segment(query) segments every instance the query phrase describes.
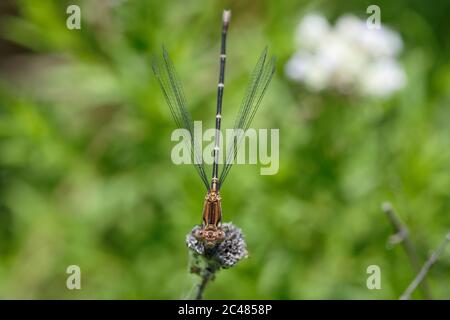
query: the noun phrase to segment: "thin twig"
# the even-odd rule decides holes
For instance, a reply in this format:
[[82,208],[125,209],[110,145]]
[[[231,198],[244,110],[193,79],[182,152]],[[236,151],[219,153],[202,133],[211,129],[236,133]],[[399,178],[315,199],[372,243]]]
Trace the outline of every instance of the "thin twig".
[[429,259],[425,262],[422,268],[415,278],[408,287],[399,299],[404,300],[408,300],[419,284],[423,283],[425,277],[431,268],[433,264],[437,261],[439,257],[444,251],[447,245],[450,241],[450,231],[446,235],[444,240],[439,246],[431,255]]
[[[414,245],[409,237],[409,232],[405,224],[401,222],[393,207],[391,203],[387,202],[382,204],[382,209],[386,214],[391,223],[394,227],[397,233],[391,237],[391,243],[397,243],[401,242],[407,254],[411,264],[413,268],[416,273],[420,272],[420,264],[416,249]],[[426,300],[427,299],[432,299],[428,284],[425,280],[420,283],[420,288]]]

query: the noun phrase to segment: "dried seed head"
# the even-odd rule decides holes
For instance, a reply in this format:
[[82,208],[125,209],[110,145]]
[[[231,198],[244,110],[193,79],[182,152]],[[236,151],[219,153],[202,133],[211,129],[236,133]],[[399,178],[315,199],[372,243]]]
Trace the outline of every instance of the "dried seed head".
[[248,252],[246,248],[246,245],[242,231],[231,223],[225,223],[221,225],[221,227],[225,234],[224,240],[213,248],[209,248],[202,242],[198,240],[195,236],[201,228],[200,226],[195,226],[187,236],[186,239],[186,243],[189,249],[193,251],[193,253],[205,257],[206,259],[215,261],[219,263],[220,267],[227,268],[234,266],[238,262],[248,256]]

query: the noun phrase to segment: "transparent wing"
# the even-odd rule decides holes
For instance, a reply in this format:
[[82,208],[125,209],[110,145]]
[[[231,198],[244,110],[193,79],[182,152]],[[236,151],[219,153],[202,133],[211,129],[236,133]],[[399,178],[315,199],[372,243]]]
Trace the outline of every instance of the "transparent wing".
[[152,66],[153,71],[159,83],[174,120],[178,128],[183,128],[189,131],[190,135],[190,142],[187,144],[190,151],[191,158],[196,170],[203,182],[206,188],[209,189],[209,182],[204,168],[200,151],[195,147],[194,140],[194,129],[192,119],[187,109],[187,104],[181,83],[178,79],[173,65],[165,48],[163,48],[163,60],[156,58],[158,57],[153,57]]
[[267,47],[265,48],[260,57],[253,71],[242,103],[234,124],[234,141],[230,146],[227,152],[226,160],[219,178],[219,185],[221,186],[226,178],[232,166],[236,159],[237,153],[244,136],[244,132],[248,129],[261,103],[263,97],[275,71],[275,58],[273,57],[269,59]]

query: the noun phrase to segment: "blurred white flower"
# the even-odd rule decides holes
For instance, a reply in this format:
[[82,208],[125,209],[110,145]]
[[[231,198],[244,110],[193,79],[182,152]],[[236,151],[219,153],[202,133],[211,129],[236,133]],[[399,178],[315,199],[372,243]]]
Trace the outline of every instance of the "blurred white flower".
[[305,16],[301,22],[298,26],[296,32],[296,37],[297,43],[312,48],[317,45],[321,38],[327,36],[330,29],[328,22],[323,16],[316,14],[311,14],[306,16]]
[[388,96],[392,93],[400,89],[404,86],[406,81],[404,72],[394,60],[390,59],[384,59],[371,64],[367,70],[363,74],[360,90],[365,94],[379,96]]
[[335,29],[337,33],[345,38],[349,42],[359,47],[375,58],[383,56],[394,56],[400,53],[402,49],[402,42],[400,36],[395,32],[384,26],[379,29],[371,29],[367,28],[366,22],[352,15],[346,15],[338,19],[336,23]]
[[301,82],[313,91],[319,91],[329,88],[334,89],[342,93],[353,93],[374,96],[387,97],[404,86],[406,82],[405,73],[396,60],[396,56],[402,51],[402,41],[398,33],[386,27],[376,30],[367,28],[365,21],[351,15],[346,15],[338,19],[334,27],[330,26],[327,20],[319,14],[311,14],[304,17],[297,27],[296,34],[296,41],[300,50],[287,62],[285,69],[286,75],[294,81]]

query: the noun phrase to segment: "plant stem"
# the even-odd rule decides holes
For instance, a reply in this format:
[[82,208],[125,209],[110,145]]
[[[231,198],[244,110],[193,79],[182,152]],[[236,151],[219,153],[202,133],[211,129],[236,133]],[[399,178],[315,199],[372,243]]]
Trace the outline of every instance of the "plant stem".
[[[391,223],[394,227],[397,233],[393,236],[398,238],[397,241],[401,242],[407,254],[411,264],[413,268],[416,273],[420,272],[420,265],[419,260],[416,249],[409,236],[409,232],[405,224],[401,222],[393,207],[391,203],[387,202],[382,204],[382,209],[386,214]],[[425,299],[432,299],[432,298],[428,284],[426,281],[422,281],[420,285],[421,290]]]
[[424,264],[422,268],[415,278],[401,296],[400,299],[403,300],[408,300],[419,284],[423,283],[425,277],[431,268],[433,264],[437,261],[439,257],[444,251],[447,245],[450,241],[450,231],[446,235],[444,240],[439,246],[431,255],[427,261]]
[[219,269],[215,266],[208,266],[208,267],[204,269],[201,273],[201,277],[202,279],[198,287],[196,295],[196,300],[202,300],[204,291],[205,290],[208,283],[214,278],[215,272]]

